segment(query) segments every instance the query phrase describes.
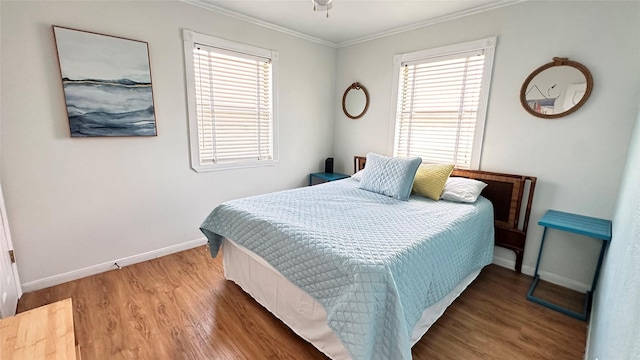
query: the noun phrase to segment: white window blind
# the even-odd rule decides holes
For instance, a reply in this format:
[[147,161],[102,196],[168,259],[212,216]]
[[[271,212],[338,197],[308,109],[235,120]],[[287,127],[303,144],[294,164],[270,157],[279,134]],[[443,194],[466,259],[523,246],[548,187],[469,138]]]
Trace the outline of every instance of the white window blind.
[[195,43],[193,50],[196,110],[200,159],[201,164],[273,159],[273,147],[271,60],[224,50]]
[[402,61],[400,65],[398,77],[398,95],[395,116],[395,135],[393,152],[395,156],[419,156],[427,163],[453,163],[459,168],[467,169],[476,167],[479,160],[479,145],[483,141],[480,135],[483,129],[488,87],[484,82],[488,81],[487,68],[486,49],[477,49]]
[[261,166],[275,165],[278,158],[277,95],[277,86],[278,52],[211,36],[184,29],[183,34],[188,106],[189,134],[191,167],[198,172]]

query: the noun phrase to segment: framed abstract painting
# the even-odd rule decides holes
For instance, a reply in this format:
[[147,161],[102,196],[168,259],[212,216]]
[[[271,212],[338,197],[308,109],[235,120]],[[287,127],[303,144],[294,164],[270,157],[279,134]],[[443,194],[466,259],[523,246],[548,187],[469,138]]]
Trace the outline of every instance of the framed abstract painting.
[[134,136],[157,136],[148,48],[148,44],[145,42],[61,27],[53,26],[71,135],[73,137],[111,137]]

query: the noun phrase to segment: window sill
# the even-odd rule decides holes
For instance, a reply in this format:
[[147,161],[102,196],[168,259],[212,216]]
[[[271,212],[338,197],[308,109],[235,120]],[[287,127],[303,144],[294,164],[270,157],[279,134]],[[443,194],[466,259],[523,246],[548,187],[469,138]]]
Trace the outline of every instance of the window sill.
[[228,170],[247,168],[263,167],[268,166],[273,166],[277,164],[278,160],[263,160],[261,161],[241,162],[221,164],[204,165],[200,165],[192,164],[192,169],[197,173],[206,172]]

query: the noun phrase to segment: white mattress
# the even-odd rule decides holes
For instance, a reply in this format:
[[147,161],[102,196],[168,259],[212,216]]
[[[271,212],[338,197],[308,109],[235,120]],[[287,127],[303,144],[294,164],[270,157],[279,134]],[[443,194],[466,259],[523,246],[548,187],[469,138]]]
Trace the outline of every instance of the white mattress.
[[[258,302],[282,321],[301,337],[309,342],[332,359],[351,359],[350,355],[339,339],[327,324],[326,313],[322,305],[317,302],[309,295],[288,280],[263,259],[254,253],[226,238],[223,242],[223,261],[225,277],[233,281]],[[424,310],[420,319],[413,330],[411,338],[412,345],[418,342],[421,338],[443,313],[446,309],[481,272],[478,270],[470,274],[448,294],[438,302]]]

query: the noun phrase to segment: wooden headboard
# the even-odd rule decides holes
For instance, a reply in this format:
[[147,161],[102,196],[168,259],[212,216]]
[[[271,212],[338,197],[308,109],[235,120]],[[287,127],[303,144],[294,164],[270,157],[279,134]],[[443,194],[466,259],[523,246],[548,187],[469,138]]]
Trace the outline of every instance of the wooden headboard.
[[[537,179],[536,177],[472,170],[454,169],[451,176],[465,177],[482,181],[488,184],[481,195],[491,201],[494,208],[495,230],[495,244],[516,252],[516,261],[515,268],[517,272],[521,272],[522,263],[526,237],[534,192]],[[359,171],[365,167],[366,157],[354,156],[354,170]],[[525,194],[527,194],[525,203],[523,204]]]

